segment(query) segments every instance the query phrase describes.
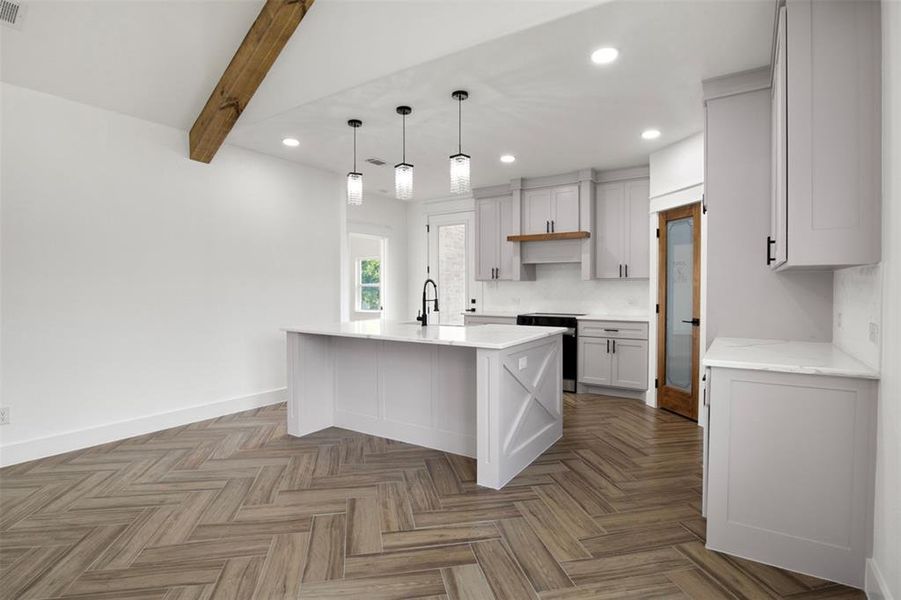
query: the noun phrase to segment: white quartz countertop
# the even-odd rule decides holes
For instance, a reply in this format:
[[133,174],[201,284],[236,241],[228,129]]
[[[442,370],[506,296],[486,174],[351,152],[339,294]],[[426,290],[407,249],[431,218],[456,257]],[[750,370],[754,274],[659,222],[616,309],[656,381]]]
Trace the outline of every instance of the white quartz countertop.
[[819,343],[761,339],[729,338],[717,337],[705,354],[703,361],[704,366],[791,373],[810,374],[869,379],[879,379],[879,372],[847,354],[830,343]]
[[587,314],[576,317],[578,320],[591,321],[610,321],[633,322],[649,322],[650,318],[648,315],[643,315],[603,314]]
[[491,349],[504,349],[564,333],[567,329],[558,327],[537,327],[495,324],[484,324],[464,326],[434,325],[423,327],[418,323],[414,323],[380,320],[362,320],[357,321],[334,323],[321,323],[284,328],[286,332],[404,342],[445,345]]

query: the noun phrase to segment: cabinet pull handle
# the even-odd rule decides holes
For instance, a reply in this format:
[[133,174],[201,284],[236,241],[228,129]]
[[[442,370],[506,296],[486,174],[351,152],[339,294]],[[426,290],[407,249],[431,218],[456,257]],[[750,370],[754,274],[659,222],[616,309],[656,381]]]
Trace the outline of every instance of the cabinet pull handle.
[[550,221],[546,221],[546,233],[550,233]]
[[613,344],[612,346],[614,355],[616,352],[616,340],[613,340]]
[[607,349],[606,350],[609,355],[610,351],[610,339],[607,339],[606,342]]
[[604,328],[604,331],[609,332],[617,332],[620,330],[618,329],[608,328]]
[[551,232],[555,232],[555,221],[553,220],[551,220]]
[[771,236],[767,236],[766,253],[766,263],[768,267],[772,262],[775,262],[775,257],[771,256],[771,251],[770,253],[771,248],[775,245],[776,241]]
[[495,278],[498,279],[499,279],[499,268],[498,266],[495,270]]
[[620,264],[619,267],[619,276],[621,279],[623,275],[622,270],[622,264]]
[[625,277],[628,278],[628,264],[626,264],[625,267]]

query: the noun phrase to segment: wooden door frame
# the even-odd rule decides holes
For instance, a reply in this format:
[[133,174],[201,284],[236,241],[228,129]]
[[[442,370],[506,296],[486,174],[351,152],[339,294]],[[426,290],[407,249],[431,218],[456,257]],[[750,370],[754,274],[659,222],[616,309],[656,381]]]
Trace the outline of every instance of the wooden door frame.
[[662,409],[669,393],[680,399],[690,401],[688,414],[677,413],[698,421],[698,411],[699,383],[696,376],[698,372],[700,355],[700,325],[694,325],[692,331],[691,384],[691,392],[687,394],[678,390],[666,390],[666,357],[667,269],[666,255],[667,241],[666,222],[691,217],[693,222],[693,286],[692,317],[700,321],[701,277],[701,203],[698,202],[660,212],[658,218],[659,237],[658,246],[658,290],[657,297],[659,308],[657,319],[657,377],[658,381],[657,398],[657,406]]

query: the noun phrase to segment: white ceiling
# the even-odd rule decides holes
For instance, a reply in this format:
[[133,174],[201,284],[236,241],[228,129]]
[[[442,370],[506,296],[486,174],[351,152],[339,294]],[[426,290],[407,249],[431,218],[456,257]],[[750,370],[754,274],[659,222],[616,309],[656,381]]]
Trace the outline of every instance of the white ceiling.
[[[416,199],[448,196],[447,156],[456,150],[456,106],[449,92],[462,87],[472,94],[464,104],[464,151],[472,155],[474,186],[498,184],[515,177],[544,175],[583,167],[612,168],[646,163],[649,152],[702,129],[701,79],[765,64],[768,60],[774,0],[616,0],[605,4],[602,0],[317,0],[228,138],[229,143],[341,173],[351,168],[351,131],[345,124],[348,117],[362,118],[358,151],[367,191],[393,190],[392,165],[400,160],[400,119],[393,110],[397,104],[411,104],[415,111],[408,119],[408,160],[416,165]],[[261,6],[263,0],[30,0],[23,31],[2,28],[0,39],[0,80],[186,130],[190,127]],[[606,68],[590,64],[588,54],[602,44],[620,48],[620,60]],[[664,132],[656,142],[641,141],[639,131],[653,125]],[[287,149],[279,141],[288,134],[302,140],[299,148]],[[503,151],[517,154],[514,165],[502,165],[497,158]],[[380,169],[361,162],[372,155],[390,163]]]
[[[394,109],[398,104],[410,104],[414,111],[407,121],[407,160],[415,165],[415,200],[449,196],[448,156],[456,151],[456,105],[449,94],[460,87],[471,92],[463,107],[463,151],[472,155],[473,186],[501,184],[512,178],[546,175],[587,167],[607,169],[646,164],[649,153],[703,128],[702,79],[759,66],[768,63],[774,3],[770,0],[730,2],[721,1],[617,1],[593,8],[396,72],[252,122],[242,120],[229,137],[229,143],[342,173],[351,169],[352,130],[345,125],[348,118],[361,118],[365,124],[358,132],[358,166],[364,175],[364,190],[393,194],[393,164],[401,160],[401,122]],[[601,67],[589,62],[590,51],[607,44],[619,48],[621,56],[613,65]],[[642,129],[658,127],[664,134],[652,143],[639,138]],[[302,145],[291,150],[280,145],[284,136],[298,137]],[[389,162],[385,167],[372,167],[361,160],[373,156]],[[500,164],[498,156],[510,152],[518,157],[513,165]]]
[[[262,6],[264,0],[25,0],[26,12],[22,31],[0,27],[0,80],[185,130],[189,129]],[[598,0],[317,0],[240,119],[250,123],[409,66],[597,4]]]
[[3,81],[147,120],[183,129],[190,127],[263,4],[263,0],[215,1],[96,1],[61,1],[39,0],[25,3],[26,9],[22,31],[0,27],[0,77]]

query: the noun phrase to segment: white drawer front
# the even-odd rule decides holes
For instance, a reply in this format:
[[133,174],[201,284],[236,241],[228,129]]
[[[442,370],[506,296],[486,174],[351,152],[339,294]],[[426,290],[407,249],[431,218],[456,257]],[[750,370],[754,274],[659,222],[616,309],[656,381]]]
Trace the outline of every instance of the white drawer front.
[[602,337],[616,339],[635,339],[648,340],[648,324],[645,322],[626,322],[604,321],[580,321],[578,327],[578,335],[581,337]]

